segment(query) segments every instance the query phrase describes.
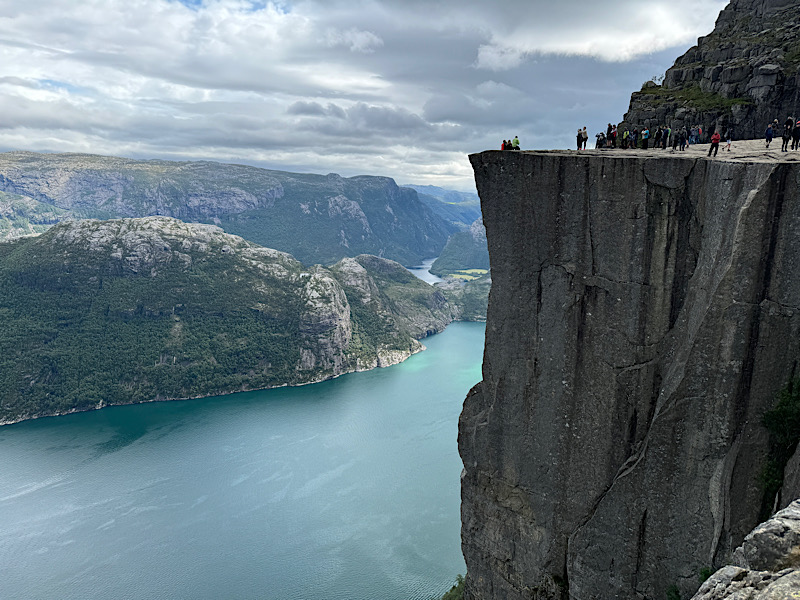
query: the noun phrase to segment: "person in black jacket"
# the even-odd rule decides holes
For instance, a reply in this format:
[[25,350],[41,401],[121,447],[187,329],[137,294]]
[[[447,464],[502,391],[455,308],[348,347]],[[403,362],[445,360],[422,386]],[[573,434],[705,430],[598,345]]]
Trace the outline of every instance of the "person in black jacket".
[[788,117],[785,123],[782,135],[782,152],[788,152],[788,147],[792,134],[794,120],[792,117]]

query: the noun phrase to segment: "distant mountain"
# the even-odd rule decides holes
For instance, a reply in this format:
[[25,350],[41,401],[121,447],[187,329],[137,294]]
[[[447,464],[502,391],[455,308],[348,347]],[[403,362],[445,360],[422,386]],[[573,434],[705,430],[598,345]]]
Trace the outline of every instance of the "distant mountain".
[[451,236],[442,252],[430,268],[430,272],[440,277],[460,271],[472,269],[489,269],[489,256],[486,233],[482,220],[477,220],[470,225],[469,231],[457,232]]
[[47,230],[54,224],[68,217],[68,212],[47,204],[19,195],[0,192],[0,241],[41,233]]
[[66,221],[39,235],[0,244],[0,423],[129,403],[195,397],[317,381],[344,373],[397,363],[423,347],[416,339],[443,329],[457,313],[440,291],[419,280],[395,262],[371,256],[348,257],[328,269],[318,266],[307,268],[288,254],[253,244],[212,225],[188,224],[165,216],[136,219]]
[[178,162],[155,160],[140,160],[81,154],[41,154],[25,152],[0,153],[0,191],[60,209],[59,219],[69,217],[101,219],[163,215],[185,220],[217,224],[227,232],[240,235],[254,242],[290,253],[302,262],[330,264],[344,257],[367,253],[392,259],[410,265],[439,254],[449,237],[460,226],[430,208],[430,202],[423,202],[412,188],[399,188],[391,178],[366,176],[346,178],[335,175],[298,174],[216,162]]
[[458,309],[457,319],[461,321],[486,321],[489,295],[491,287],[491,278],[488,273],[473,280],[468,280],[452,277],[448,277],[442,282],[434,284],[445,296],[450,304]]
[[480,202],[477,193],[455,191],[429,185],[422,185],[404,184],[403,187],[411,188],[418,192],[420,200],[424,203],[435,213],[447,221],[463,230],[468,228],[470,224],[481,217]]

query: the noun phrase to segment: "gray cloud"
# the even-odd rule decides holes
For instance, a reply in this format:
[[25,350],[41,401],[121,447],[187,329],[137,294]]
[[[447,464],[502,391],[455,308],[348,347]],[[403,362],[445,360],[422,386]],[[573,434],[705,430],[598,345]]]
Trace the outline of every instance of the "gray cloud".
[[386,0],[247,2],[240,0],[84,0],[75,4],[58,0],[0,1],[0,148],[105,153],[143,157],[205,159],[242,162],[273,168],[393,176],[399,180],[469,188],[473,180],[465,154],[498,146],[501,139],[520,134],[524,147],[571,147],[574,128],[582,124],[598,130],[623,115],[630,93],[648,78],[661,72],[700,35],[709,32],[724,0],[616,0],[612,3],[589,0],[509,0],[499,3],[454,0],[393,2]]

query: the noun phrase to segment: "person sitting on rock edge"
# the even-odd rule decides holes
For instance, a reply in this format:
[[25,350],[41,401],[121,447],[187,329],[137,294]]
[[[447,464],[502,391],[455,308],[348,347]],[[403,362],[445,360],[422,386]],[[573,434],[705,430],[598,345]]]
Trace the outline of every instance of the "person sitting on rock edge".
[[716,158],[717,154],[721,137],[718,130],[714,132],[711,138],[711,145],[707,156],[711,158],[712,150]]
[[520,142],[517,136],[516,135],[512,141],[512,149],[516,150],[520,150]]

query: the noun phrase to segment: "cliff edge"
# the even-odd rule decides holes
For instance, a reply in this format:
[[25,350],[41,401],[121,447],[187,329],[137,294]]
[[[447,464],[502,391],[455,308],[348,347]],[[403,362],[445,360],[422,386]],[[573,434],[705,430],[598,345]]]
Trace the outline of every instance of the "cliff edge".
[[797,119],[800,96],[800,0],[732,0],[721,12],[711,33],[703,37],[667,70],[660,86],[650,81],[639,91],[633,93],[622,127],[652,127],[667,125],[674,129],[702,125],[709,135],[718,127],[721,134],[727,128],[733,128],[735,139],[763,138],[767,124],[778,118],[781,127],[788,114]]
[[483,379],[467,396],[459,426],[459,447],[465,468],[462,477],[462,545],[468,570],[466,599],[570,598],[575,600],[661,598],[675,585],[684,598],[698,589],[698,572],[724,562],[759,520],[759,512],[779,499],[767,498],[758,476],[768,456],[768,434],[760,418],[773,405],[778,391],[798,372],[800,313],[800,164],[764,157],[742,162],[691,157],[590,153],[489,151],[471,156],[487,232],[493,282],[488,309]]

